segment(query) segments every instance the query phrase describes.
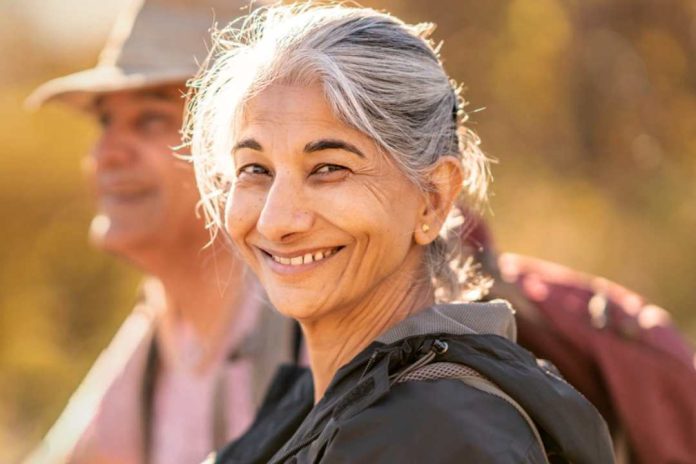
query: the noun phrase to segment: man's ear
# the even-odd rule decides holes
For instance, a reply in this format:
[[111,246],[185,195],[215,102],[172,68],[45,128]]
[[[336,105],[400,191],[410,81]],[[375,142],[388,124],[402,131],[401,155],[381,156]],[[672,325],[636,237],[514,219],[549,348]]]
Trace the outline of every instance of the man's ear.
[[417,243],[424,246],[434,241],[461,191],[464,174],[460,160],[453,156],[441,156],[427,175],[427,183],[429,190],[424,193],[425,201],[419,215],[414,236]]

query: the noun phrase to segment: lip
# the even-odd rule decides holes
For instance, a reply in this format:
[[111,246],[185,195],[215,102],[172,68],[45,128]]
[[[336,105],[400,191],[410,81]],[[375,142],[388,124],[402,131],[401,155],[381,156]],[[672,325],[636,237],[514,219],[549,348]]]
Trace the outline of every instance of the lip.
[[[319,247],[296,250],[289,252],[272,250],[260,247],[255,247],[263,260],[275,273],[286,275],[292,275],[302,273],[314,269],[331,260],[345,248],[344,245],[335,246]],[[325,251],[326,250],[334,250],[331,255],[324,258],[318,261],[313,261],[310,263],[293,265],[281,263],[273,259],[273,256],[284,258],[291,258]]]
[[99,197],[104,201],[123,203],[135,202],[144,199],[153,195],[156,193],[156,189],[150,186],[137,183],[115,183],[111,184],[105,184],[99,185],[98,192]]

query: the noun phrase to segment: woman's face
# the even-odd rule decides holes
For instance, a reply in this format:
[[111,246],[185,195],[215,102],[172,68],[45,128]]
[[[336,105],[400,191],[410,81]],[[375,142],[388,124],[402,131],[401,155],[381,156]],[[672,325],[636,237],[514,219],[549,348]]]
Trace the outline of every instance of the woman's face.
[[239,125],[233,154],[236,176],[227,202],[226,227],[245,259],[261,281],[274,305],[284,314],[299,320],[310,321],[332,312],[348,308],[372,296],[389,294],[389,287],[413,277],[422,262],[423,247],[414,242],[414,231],[417,227],[420,210],[425,207],[424,195],[402,173],[369,137],[347,126],[335,117],[323,95],[321,87],[278,86],[270,87],[251,100]]

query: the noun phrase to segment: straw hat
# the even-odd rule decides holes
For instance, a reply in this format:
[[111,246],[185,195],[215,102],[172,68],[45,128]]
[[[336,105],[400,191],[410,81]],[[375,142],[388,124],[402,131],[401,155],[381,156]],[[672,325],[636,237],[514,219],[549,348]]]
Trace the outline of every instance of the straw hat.
[[[149,87],[186,81],[196,73],[198,66],[206,57],[210,40],[210,28],[215,23],[222,25],[248,12],[252,0],[132,0],[117,18],[107,42],[99,57],[98,64],[93,68],[51,80],[38,87],[27,99],[26,103],[29,108],[37,108],[49,101],[57,100],[84,109],[88,108],[97,94],[116,91]],[[267,2],[253,1],[254,7]]]

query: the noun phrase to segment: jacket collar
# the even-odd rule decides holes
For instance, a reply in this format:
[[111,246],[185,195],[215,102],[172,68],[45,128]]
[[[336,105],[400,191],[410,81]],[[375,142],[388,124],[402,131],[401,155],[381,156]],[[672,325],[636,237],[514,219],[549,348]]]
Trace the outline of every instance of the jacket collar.
[[431,334],[447,334],[454,335],[477,334],[491,334],[501,336],[511,341],[516,341],[516,325],[514,317],[514,311],[507,301],[501,300],[495,300],[485,303],[470,303],[434,305],[404,320],[381,335],[376,341],[385,344],[391,344],[406,338]]

